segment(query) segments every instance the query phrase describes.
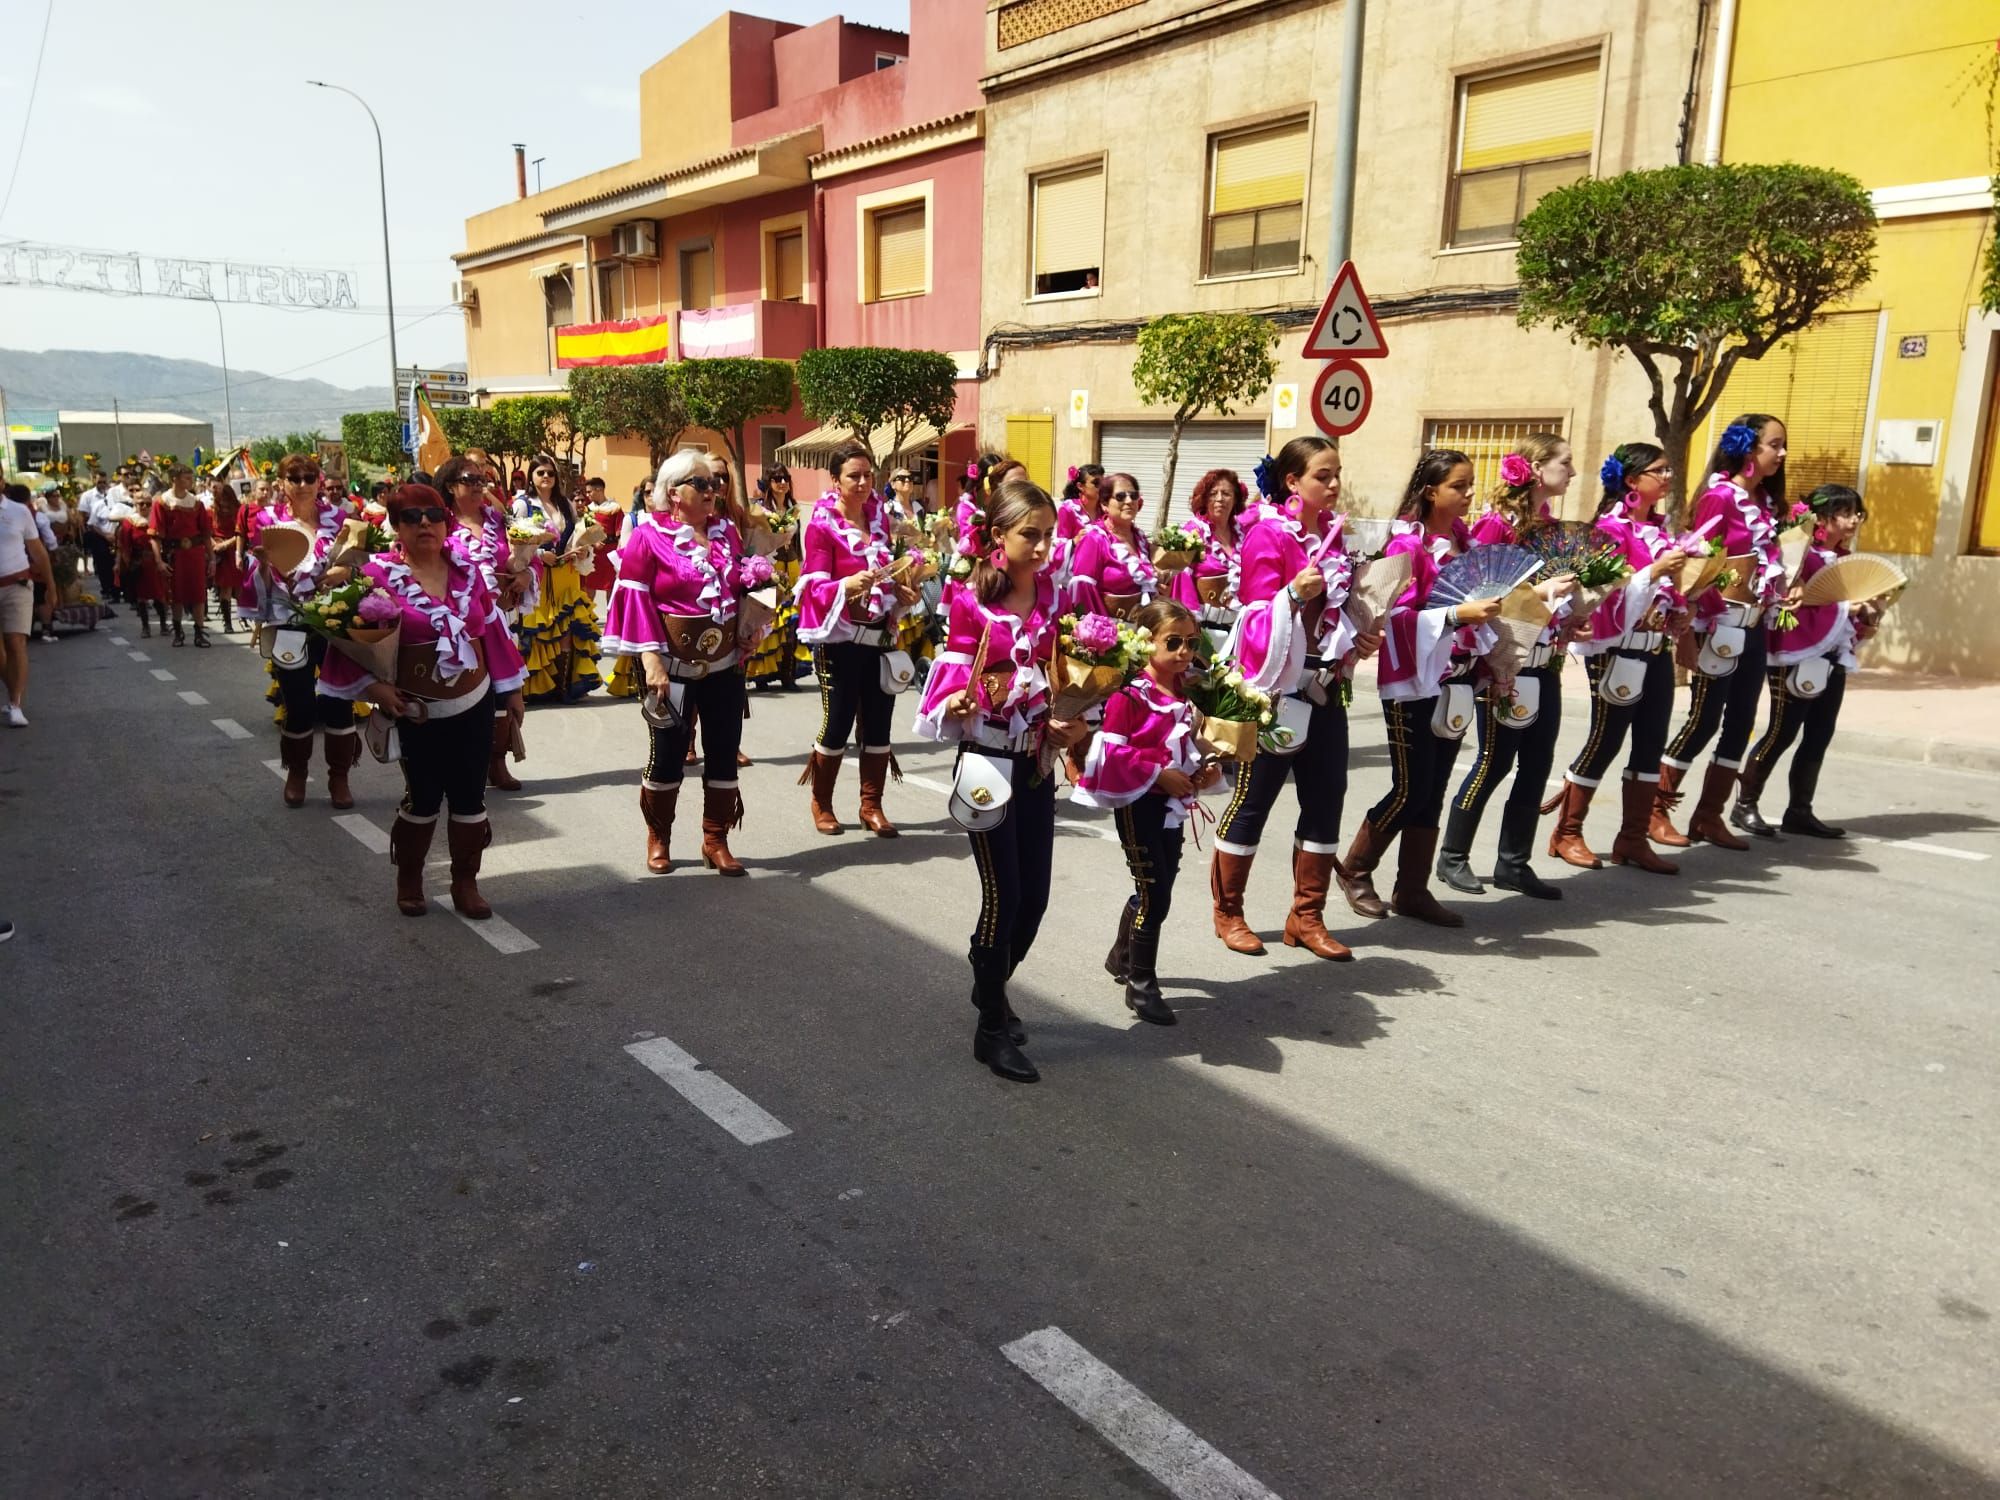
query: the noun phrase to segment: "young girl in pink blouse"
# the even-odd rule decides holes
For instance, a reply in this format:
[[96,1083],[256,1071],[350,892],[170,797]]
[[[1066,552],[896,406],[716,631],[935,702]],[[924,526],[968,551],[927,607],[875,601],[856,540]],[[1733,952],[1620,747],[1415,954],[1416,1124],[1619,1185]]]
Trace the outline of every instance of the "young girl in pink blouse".
[[1220,769],[1204,762],[1195,742],[1196,712],[1185,696],[1184,680],[1194,663],[1199,626],[1192,612],[1172,600],[1158,600],[1140,610],[1132,623],[1151,633],[1154,649],[1148,669],[1110,700],[1071,799],[1079,805],[1112,810],[1136,891],[1122,909],[1116,939],[1105,964],[1114,979],[1125,985],[1125,1003],[1141,1021],[1172,1026],[1178,1018],[1160,993],[1156,970],[1160,933],[1167,916],[1182,856],[1185,821],[1200,793],[1220,781]]

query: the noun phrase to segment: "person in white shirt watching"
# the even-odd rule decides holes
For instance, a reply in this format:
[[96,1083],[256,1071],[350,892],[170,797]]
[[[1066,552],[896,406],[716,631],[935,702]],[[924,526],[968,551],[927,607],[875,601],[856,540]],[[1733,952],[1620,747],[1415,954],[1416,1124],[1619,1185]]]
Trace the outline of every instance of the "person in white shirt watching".
[[23,705],[28,672],[27,644],[35,611],[34,584],[38,578],[47,588],[41,611],[45,627],[51,622],[57,595],[48,549],[43,545],[25,486],[9,484],[0,500],[0,653],[0,683],[4,683],[6,696],[4,715],[10,727],[28,727]]

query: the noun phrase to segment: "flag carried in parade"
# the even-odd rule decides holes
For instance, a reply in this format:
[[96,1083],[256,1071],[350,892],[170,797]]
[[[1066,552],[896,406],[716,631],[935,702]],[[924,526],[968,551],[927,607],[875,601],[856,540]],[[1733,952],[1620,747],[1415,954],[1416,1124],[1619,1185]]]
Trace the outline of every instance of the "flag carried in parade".
[[413,382],[411,403],[412,429],[409,447],[420,470],[433,475],[451,454],[450,444],[429,400],[426,387],[420,382]]

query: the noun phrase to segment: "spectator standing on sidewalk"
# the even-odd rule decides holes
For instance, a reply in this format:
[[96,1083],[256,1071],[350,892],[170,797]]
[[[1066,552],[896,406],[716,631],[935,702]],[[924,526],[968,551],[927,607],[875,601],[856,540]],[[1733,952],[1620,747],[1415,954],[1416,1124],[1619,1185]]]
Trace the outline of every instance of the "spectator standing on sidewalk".
[[34,582],[41,581],[47,590],[41,612],[45,626],[51,619],[57,595],[48,550],[42,543],[25,486],[7,485],[0,503],[0,680],[5,690],[4,718],[11,727],[28,727],[23,705],[28,673],[27,644],[35,611]]
[[79,501],[78,512],[82,522],[81,538],[91,559],[101,601],[109,603],[113,579],[117,518],[110,514],[117,505],[123,504],[122,491],[114,493],[109,476],[101,472],[96,475],[92,488],[86,491]]

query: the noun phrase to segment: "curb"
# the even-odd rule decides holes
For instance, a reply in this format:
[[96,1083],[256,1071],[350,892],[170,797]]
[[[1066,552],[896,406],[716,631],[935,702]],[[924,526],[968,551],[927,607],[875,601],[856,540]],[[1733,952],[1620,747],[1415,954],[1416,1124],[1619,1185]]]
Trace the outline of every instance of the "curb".
[[1969,772],[2000,775],[2000,747],[1939,739],[1868,732],[1840,727],[1835,734],[1833,749],[1877,758],[1902,761]]

